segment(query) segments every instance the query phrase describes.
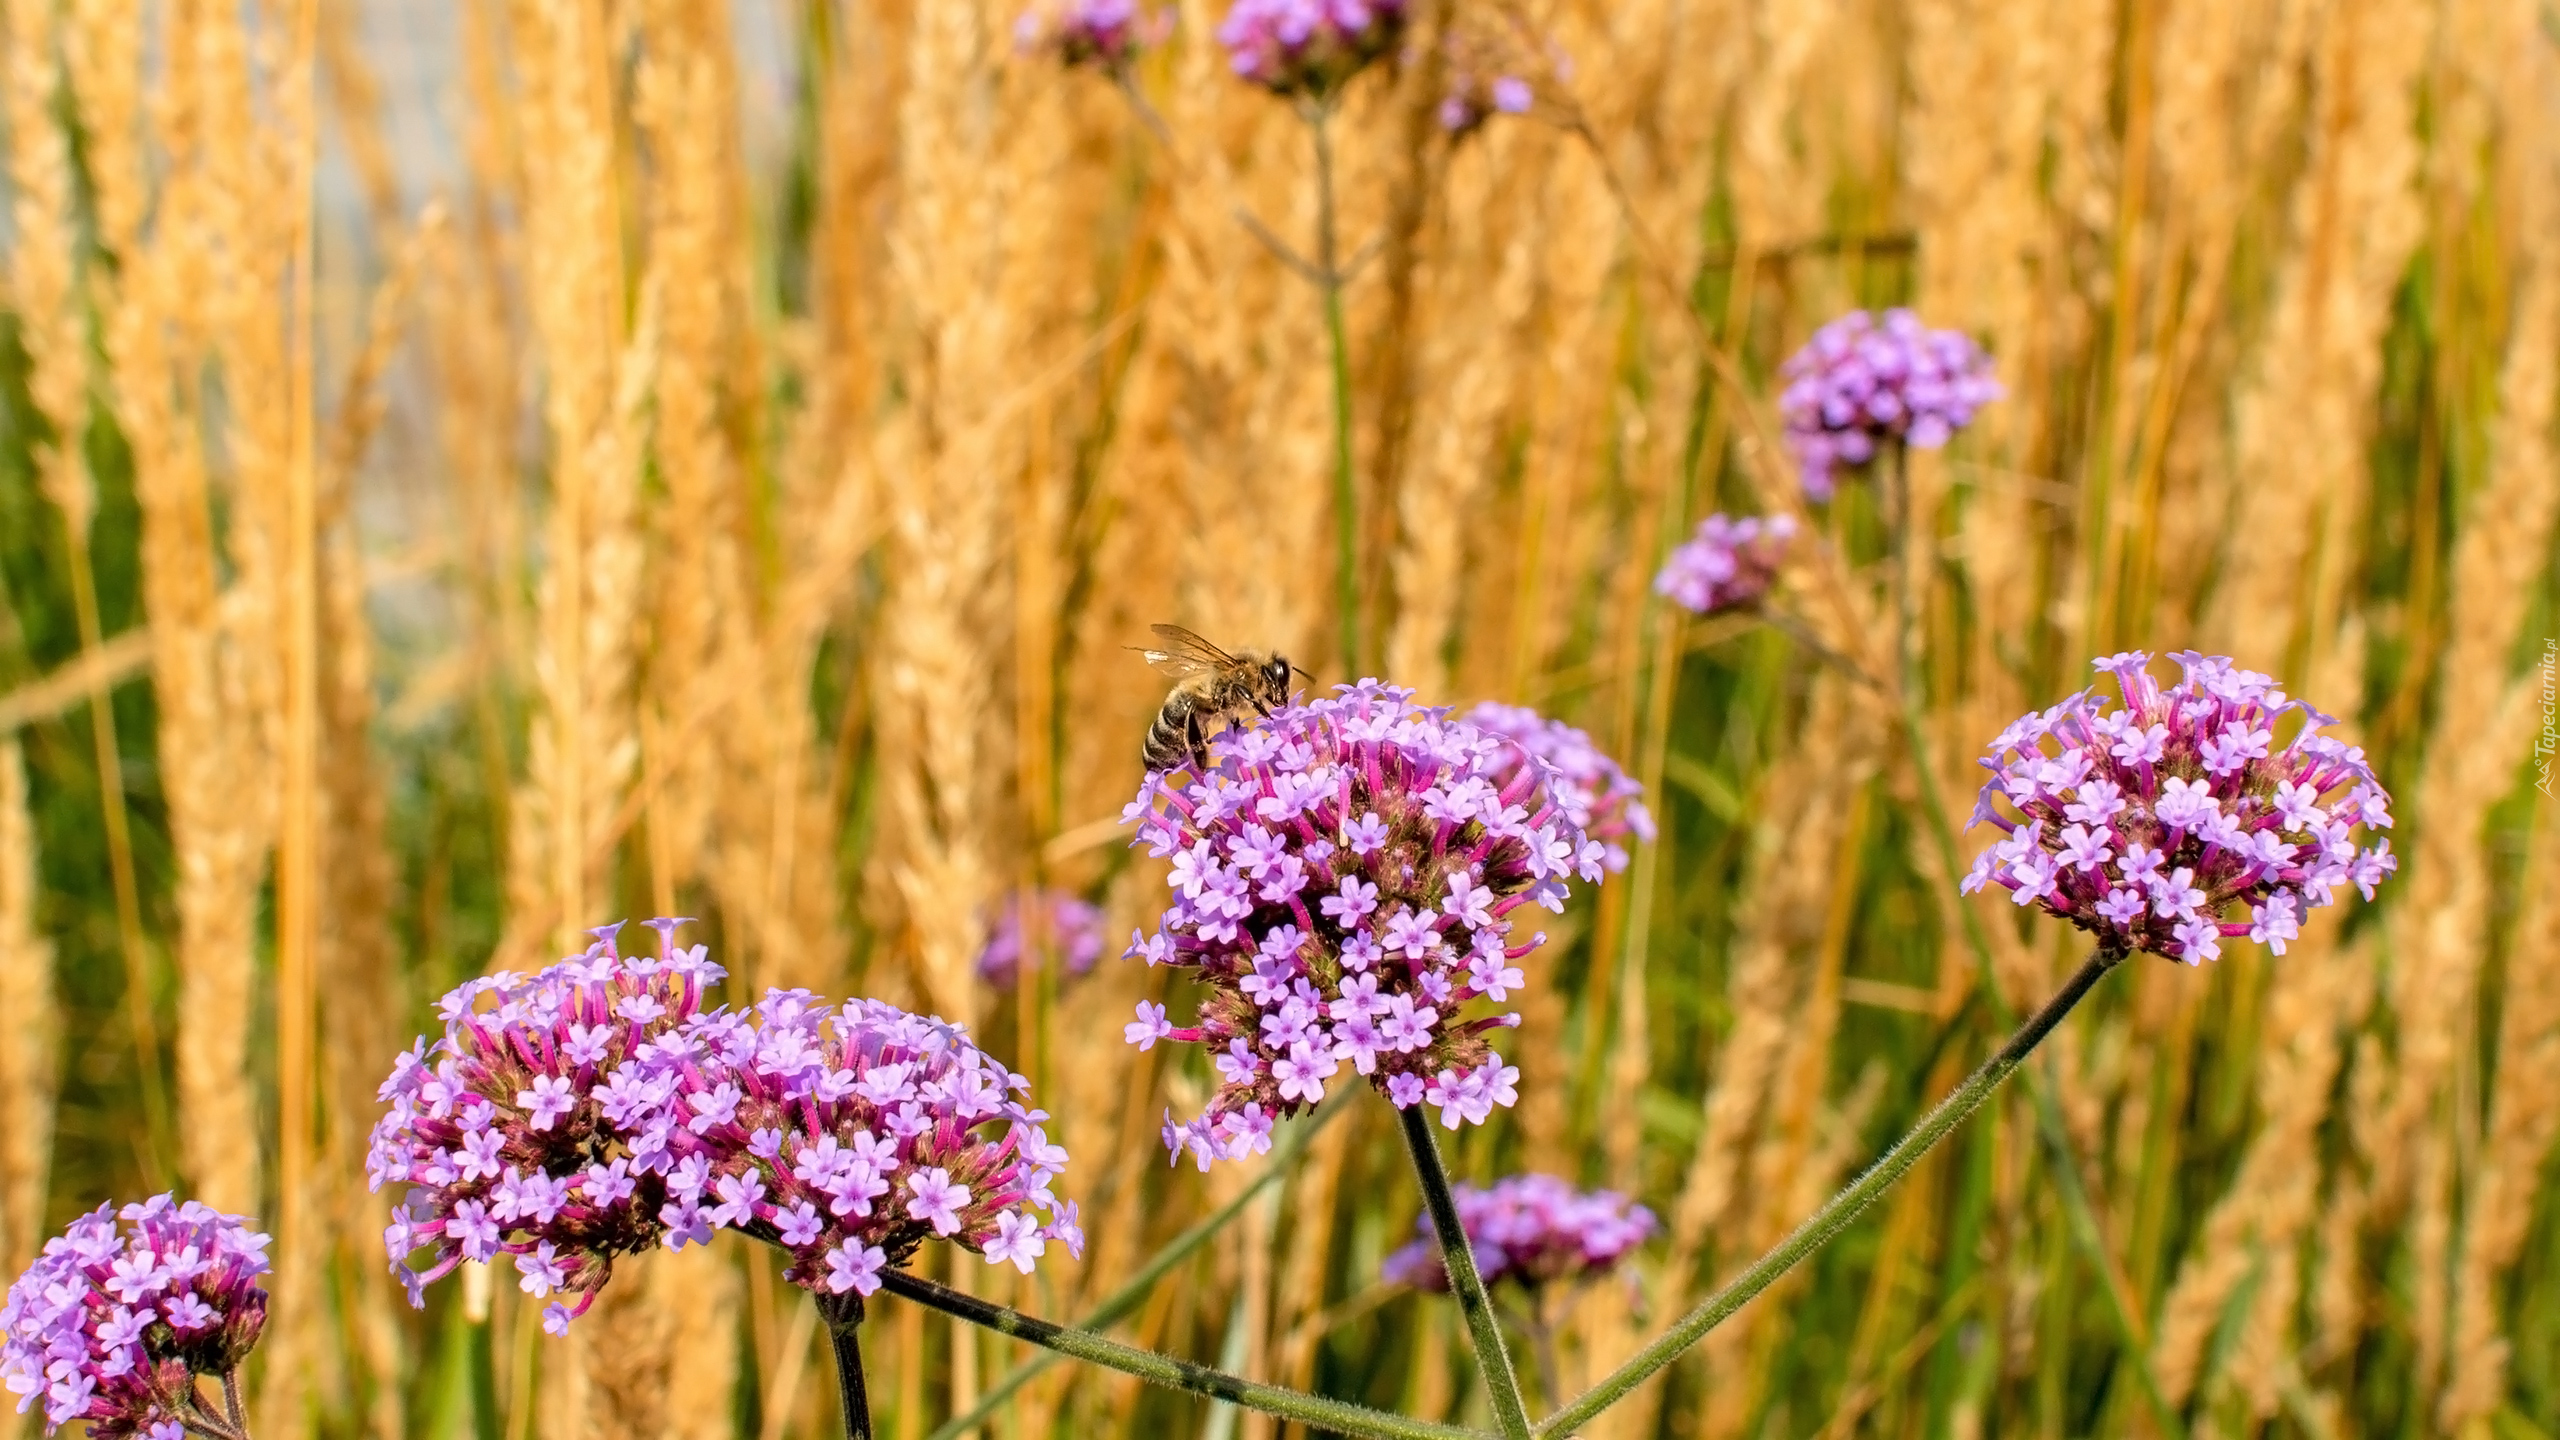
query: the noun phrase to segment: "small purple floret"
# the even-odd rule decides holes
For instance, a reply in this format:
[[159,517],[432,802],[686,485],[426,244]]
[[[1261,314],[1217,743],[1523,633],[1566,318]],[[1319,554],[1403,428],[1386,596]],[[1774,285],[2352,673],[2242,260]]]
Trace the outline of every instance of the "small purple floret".
[[[2269,676],[2238,669],[2229,658],[2178,652],[2182,682],[2164,690],[2146,670],[2150,655],[2137,650],[2094,662],[2118,681],[2121,709],[2088,690],[2011,724],[1980,763],[1995,776],[1982,790],[1971,822],[1995,824],[2008,837],[1979,856],[1960,888],[1970,894],[1994,883],[2126,951],[2146,951],[2196,964],[2219,957],[2221,941],[2245,936],[2281,956],[2311,910],[2333,903],[2339,888],[2354,885],[2366,899],[2398,865],[2386,839],[2360,850],[2353,832],[2390,827],[2389,801],[2361,749],[2317,733],[2333,719],[2282,693]],[[2299,729],[2279,747],[2276,731],[2297,715]]]
[[[1624,871],[1629,857],[1619,841],[1630,839],[1649,843],[1655,838],[1655,824],[1642,800],[1642,785],[1630,776],[1581,729],[1544,716],[1529,707],[1483,701],[1460,717],[1467,723],[1510,740],[1555,770],[1554,792],[1566,818],[1603,846],[1603,864],[1611,874]],[[1502,766],[1494,783],[1499,787],[1510,783],[1514,766]]]
[[261,1335],[268,1296],[255,1282],[268,1271],[267,1236],[253,1232],[242,1218],[164,1194],[119,1210],[106,1204],[74,1221],[10,1288],[0,1319],[0,1381],[19,1397],[20,1414],[43,1397],[46,1431],[85,1419],[93,1436],[179,1435],[194,1412],[198,1377],[218,1378],[236,1370]]
[[1835,489],[1835,471],[1870,461],[1883,443],[1899,442],[1923,449],[1936,449],[1972,422],[1976,410],[2006,393],[1993,377],[1991,360],[1963,331],[1927,329],[1908,309],[1894,308],[1877,315],[1855,310],[1822,327],[1781,369],[1788,383],[1779,400],[1788,445],[1798,457],[1805,493],[1814,500],[1829,500]]
[[1077,978],[1090,972],[1104,950],[1103,912],[1097,907],[1066,891],[1044,890],[1017,893],[999,908],[977,963],[979,976],[999,988],[1010,988],[1016,983],[1017,969],[1023,952],[1025,912],[1044,915],[1053,952],[1062,959],[1064,975]]
[[1233,73],[1281,95],[1328,96],[1364,67],[1392,51],[1406,19],[1404,0],[1235,0],[1216,36],[1229,53]]
[[1110,71],[1125,70],[1145,48],[1160,43],[1169,34],[1175,13],[1169,8],[1150,14],[1134,0],[1060,0],[1025,11],[1016,21],[1014,33],[1017,48],[1024,53],[1048,53],[1068,67],[1091,65]]
[[[1462,1183],[1453,1187],[1452,1196],[1482,1278],[1489,1285],[1505,1278],[1531,1290],[1550,1282],[1604,1275],[1660,1227],[1651,1211],[1612,1191],[1580,1192],[1556,1176],[1534,1173],[1506,1177],[1488,1189]],[[1421,1239],[1389,1254],[1380,1267],[1385,1281],[1443,1293],[1450,1287],[1438,1240],[1431,1232],[1427,1213],[1416,1220]]]
[[1223,1081],[1202,1116],[1163,1127],[1168,1148],[1208,1164],[1266,1150],[1273,1122],[1313,1105],[1345,1070],[1382,1090],[1399,1109],[1430,1102],[1452,1130],[1515,1102],[1517,1071],[1489,1046],[1487,1032],[1518,1024],[1517,1014],[1462,1018],[1476,1000],[1500,1001],[1525,983],[1516,962],[1545,940],[1542,932],[1513,944],[1511,913],[1529,902],[1560,910],[1572,876],[1595,882],[1605,874],[1606,848],[1583,831],[1558,768],[1517,742],[1413,701],[1411,691],[1367,680],[1325,699],[1287,705],[1249,730],[1229,731],[1212,741],[1212,773],[1152,772],[1124,814],[1155,858],[1171,857],[1174,899],[1154,936],[1136,936],[1127,954],[1186,970],[1208,990],[1194,1026],[1172,1028],[1160,1007],[1142,1006],[1128,1038],[1143,1047],[1165,1039],[1205,1045]]
[[1792,516],[1732,518],[1718,512],[1702,519],[1690,540],[1675,549],[1655,581],[1656,591],[1696,614],[1709,615],[1754,605],[1773,583],[1797,524]]

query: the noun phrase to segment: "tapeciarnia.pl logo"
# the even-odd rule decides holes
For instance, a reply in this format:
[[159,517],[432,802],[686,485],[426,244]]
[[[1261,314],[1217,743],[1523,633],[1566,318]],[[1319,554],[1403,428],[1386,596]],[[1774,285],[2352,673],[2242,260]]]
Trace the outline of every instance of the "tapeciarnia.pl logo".
[[2547,639],[2540,663],[2542,699],[2542,725],[2535,749],[2539,774],[2537,787],[2546,798],[2553,795],[2555,751],[2560,751],[2560,639]]

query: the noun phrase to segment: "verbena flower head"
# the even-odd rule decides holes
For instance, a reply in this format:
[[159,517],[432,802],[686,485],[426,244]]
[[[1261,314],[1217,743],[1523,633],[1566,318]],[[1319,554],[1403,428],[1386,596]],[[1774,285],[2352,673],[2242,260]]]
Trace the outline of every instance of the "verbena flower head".
[[1655,590],[1695,614],[1710,615],[1755,604],[1774,582],[1787,546],[1797,530],[1793,516],[1732,518],[1717,512],[1701,520],[1690,540],[1675,549],[1655,581]]
[[196,1380],[233,1372],[257,1342],[264,1323],[267,1297],[256,1281],[268,1271],[267,1236],[253,1232],[243,1219],[164,1194],[120,1210],[102,1204],[55,1238],[10,1289],[0,1319],[0,1378],[19,1399],[20,1414],[42,1396],[47,1431],[85,1419],[93,1436],[178,1440],[196,1409]]
[[1988,356],[1961,331],[1928,329],[1907,309],[1895,308],[1877,316],[1859,309],[1824,326],[1781,369],[1788,383],[1779,400],[1787,439],[1798,458],[1806,495],[1824,501],[1834,493],[1836,469],[1868,462],[1883,441],[1900,441],[1922,449],[1937,448],[1970,423],[1979,407],[2003,396]]
[[1103,915],[1099,908],[1068,892],[1056,890],[1023,891],[1009,898],[999,909],[976,965],[981,978],[998,987],[1014,986],[1024,947],[1026,913],[1041,917],[1047,926],[1047,940],[1069,976],[1082,976],[1094,968],[1104,948]]
[[1436,112],[1441,127],[1454,136],[1473,132],[1496,114],[1521,116],[1529,112],[1534,102],[1534,90],[1526,78],[1505,74],[1483,74],[1470,71],[1452,70],[1448,90]]
[[[1488,1285],[1506,1278],[1530,1290],[1553,1281],[1603,1276],[1660,1227],[1651,1211],[1612,1191],[1581,1192],[1553,1175],[1531,1173],[1508,1177],[1486,1189],[1463,1183],[1453,1186],[1453,1198],[1481,1276]],[[1389,1254],[1380,1267],[1383,1280],[1446,1293],[1449,1282],[1440,1246],[1426,1214],[1417,1218],[1418,1240]]]
[[1159,43],[1170,33],[1174,13],[1169,9],[1149,13],[1135,0],[1055,0],[1024,12],[1016,21],[1014,36],[1019,51],[1052,55],[1067,66],[1093,65],[1106,70],[1123,70],[1145,49]]
[[1510,784],[1514,771],[1533,755],[1553,767],[1554,794],[1566,818],[1602,845],[1602,864],[1611,874],[1623,871],[1629,858],[1620,841],[1630,838],[1649,843],[1655,838],[1655,824],[1641,798],[1643,787],[1578,728],[1542,715],[1530,708],[1488,701],[1477,705],[1462,717],[1467,723],[1515,742],[1526,754],[1508,757],[1508,762],[1497,766],[1494,782],[1498,789]]
[[1229,52],[1234,73],[1281,95],[1328,96],[1369,63],[1393,51],[1406,17],[1404,0],[1236,0],[1216,35]]
[[1049,1189],[1069,1158],[1040,1128],[1048,1116],[1022,1101],[1030,1085],[975,1045],[962,1027],[865,998],[830,1009],[804,991],[773,991],[753,1018],[708,1017],[703,1041],[725,1064],[725,1079],[692,1091],[687,1125],[706,1142],[705,1164],[677,1163],[667,1178],[669,1244],[707,1240],[712,1230],[728,1226],[780,1245],[794,1256],[786,1277],[818,1293],[870,1295],[882,1269],[900,1267],[927,1239],[944,1238],[1029,1274],[1052,1239],[1080,1256],[1084,1242],[1074,1207]]
[[[556,1335],[594,1302],[618,1256],[661,1244],[677,1250],[729,1227],[793,1251],[790,1279],[818,1291],[867,1295],[928,1236],[946,1237],[1026,1268],[1050,1237],[1081,1248],[1070,1205],[1047,1230],[1028,1218],[1026,1205],[1055,1206],[1046,1186],[1064,1159],[1014,1096],[1026,1086],[949,1025],[864,999],[832,1008],[803,991],[772,991],[749,1015],[701,1009],[702,988],[725,977],[700,946],[676,948],[672,921],[660,921],[657,957],[622,957],[607,926],[588,951],[528,978],[506,973],[466,983],[444,999],[445,1038],[401,1056],[380,1094],[391,1108],[375,1128],[369,1167],[372,1186],[407,1185],[384,1236],[387,1252],[413,1298],[460,1263],[511,1257],[527,1294],[569,1296],[546,1307],[545,1326]],[[408,1263],[419,1249],[430,1251],[424,1270]]]
[[1151,773],[1124,814],[1154,857],[1171,856],[1174,899],[1154,936],[1135,936],[1128,954],[1184,970],[1208,990],[1194,1025],[1176,1028],[1161,1004],[1142,1003],[1125,1036],[1142,1050],[1165,1038],[1205,1045],[1223,1081],[1202,1116],[1163,1127],[1169,1150],[1190,1150],[1201,1166],[1266,1150],[1273,1121],[1316,1104],[1346,1065],[1403,1108],[1433,1103],[1451,1129],[1515,1102],[1517,1070],[1490,1047],[1486,1032],[1518,1024],[1516,1013],[1463,1018],[1475,1001],[1503,1002],[1525,982],[1515,962],[1546,939],[1542,932],[1514,944],[1512,912],[1529,902],[1560,910],[1572,875],[1598,881],[1606,852],[1573,818],[1557,768],[1515,742],[1412,701],[1412,692],[1368,679],[1329,698],[1287,705],[1249,730],[1227,732],[1212,742],[1213,774]]
[[[2317,733],[2335,720],[2279,691],[2270,677],[2236,668],[2230,659],[2185,651],[2173,655],[2185,678],[2165,691],[2149,673],[2146,652],[2127,652],[2094,662],[2118,681],[2121,707],[2088,690],[2017,721],[1995,739],[1983,765],[1995,775],[1982,791],[1971,822],[1997,825],[2008,837],[1980,856],[1960,886],[1968,894],[1995,884],[2127,951],[2146,951],[2198,964],[2218,957],[2221,940],[2247,936],[2281,956],[2310,909],[2331,904],[2339,887],[2353,883],[2367,899],[2397,865],[2386,840],[2359,850],[2354,832],[2392,826],[2388,799],[2360,749]],[[2279,747],[2276,732],[2290,714],[2300,716],[2299,731]]]

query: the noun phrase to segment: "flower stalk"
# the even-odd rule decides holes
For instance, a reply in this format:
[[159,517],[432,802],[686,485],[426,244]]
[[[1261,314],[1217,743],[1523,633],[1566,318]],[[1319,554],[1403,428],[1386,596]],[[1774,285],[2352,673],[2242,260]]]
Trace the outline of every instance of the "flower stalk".
[[2013,1035],[1880,1159],[1752,1265],[1682,1317],[1679,1322],[1580,1397],[1535,1428],[1538,1436],[1568,1436],[1652,1377],[1795,1266],[1839,1234],[1986,1100],[2127,953],[2103,943]]
[[1336,582],[1340,653],[1346,679],[1361,676],[1359,649],[1361,639],[1356,478],[1354,465],[1349,348],[1343,300],[1346,277],[1340,263],[1333,167],[1328,125],[1332,108],[1330,98],[1308,100],[1301,108],[1313,138],[1318,194],[1317,272],[1329,343],[1336,536]]
[[1494,1310],[1474,1258],[1426,1111],[1418,1106],[1399,1111],[1399,1117],[1425,1203],[1439,1240],[1451,1290],[1458,1300],[1468,1329],[1497,1427],[1507,1440],[1527,1440],[1532,1433],[1515,1371]]
[[882,1288],[934,1310],[1081,1361],[1125,1373],[1154,1384],[1223,1401],[1325,1431],[1372,1440],[1483,1440],[1479,1433],[1446,1424],[1401,1416],[1357,1404],[1246,1380],[1215,1369],[1109,1339],[1088,1330],[1067,1327],[951,1289],[902,1269],[883,1273]]
[[[1099,1332],[1138,1312],[1156,1283],[1232,1222],[1261,1191],[1294,1173],[1294,1161],[1316,1135],[1351,1104],[1357,1090],[1346,1086],[1321,1105],[1306,1124],[1293,1127],[1274,1147],[1267,1164],[1233,1198],[1170,1241],[1118,1289],[1077,1320],[1076,1328]],[[1038,1355],[1013,1367],[980,1394],[975,1405],[934,1430],[927,1440],[954,1440],[973,1432],[1021,1387],[1061,1359],[1059,1354]]]
[[866,1383],[858,1335],[864,1307],[858,1294],[820,1296],[815,1302],[828,1330],[838,1385],[838,1392],[847,1440],[872,1440]]

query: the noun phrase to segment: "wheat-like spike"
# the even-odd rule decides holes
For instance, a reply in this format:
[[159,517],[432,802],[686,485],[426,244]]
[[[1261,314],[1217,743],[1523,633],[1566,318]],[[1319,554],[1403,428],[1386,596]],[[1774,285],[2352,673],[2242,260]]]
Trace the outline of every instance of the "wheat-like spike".
[[0,1046],[0,1264],[14,1271],[32,1259],[44,1234],[45,1200],[52,1155],[58,1085],[56,1040],[59,1023],[53,974],[54,950],[36,927],[37,864],[35,831],[30,817],[23,753],[16,734],[0,735],[0,1034],[7,1042]]
[[2449,1434],[2495,1411],[2504,1400],[2513,1341],[2502,1332],[2497,1293],[2501,1276],[2516,1264],[2536,1211],[2544,1163],[2560,1135],[2560,1109],[2546,1080],[2560,1065],[2560,886],[2550,878],[2560,873],[2560,809],[2546,795],[2524,873],[2536,878],[2511,941],[2498,1041],[2499,1058],[2481,1143],[2481,1159],[2467,1196],[2453,1296],[2452,1368],[2439,1410],[2439,1423]]
[[[2396,960],[2389,1001],[2398,1018],[2399,1044],[2390,1096],[2380,1113],[2358,1117],[2358,1147],[2374,1160],[2386,1209],[2398,1198],[2391,1176],[2405,1171],[2384,1159],[2408,1143],[2433,1112],[2469,1030],[2489,911],[2489,858],[2479,826],[2511,783],[2511,757],[2524,747],[2537,718],[2522,701],[2539,676],[2511,676],[2505,661],[2524,621],[2560,501],[2547,435],[2553,405],[2551,353],[2560,331],[2560,305],[2548,267],[2537,264],[2527,277],[2503,374],[2489,483],[2471,499],[2453,548],[2446,651],[2439,663],[2436,734],[2451,738],[2430,746],[2406,809],[2413,823],[2392,930]],[[2527,210],[2550,213],[2549,178],[2537,174]]]
[[891,240],[891,262],[902,283],[914,331],[909,403],[884,443],[891,467],[932,478],[898,485],[892,500],[891,597],[875,672],[885,801],[896,838],[889,878],[903,915],[906,954],[932,1008],[959,1021],[973,1018],[978,1001],[971,969],[980,915],[997,890],[991,843],[1005,747],[997,743],[997,657],[1010,608],[996,588],[1006,499],[1020,454],[1017,435],[985,423],[1005,359],[1020,333],[993,293],[1006,279],[1000,140],[980,106],[994,78],[982,62],[981,35],[990,18],[970,4],[919,11],[911,40],[908,88],[901,110],[903,207]]
[[[2555,398],[2555,353],[2560,353],[2560,267],[2536,252],[2526,258],[2499,388],[2489,481],[2457,543],[2438,735],[2459,737],[2471,716],[2487,720],[2480,745],[2527,745],[2538,718],[2547,741],[2555,662],[2550,641],[2522,677],[2503,677],[2504,640],[2525,617],[2525,598],[2560,509],[2550,434]],[[2533,747],[2541,770],[2541,818],[2527,863],[2528,900],[2509,947],[2498,1035],[2498,1063],[2476,1164],[2464,1197],[2460,1248],[2449,1275],[2449,1376],[2438,1407],[2439,1421],[2450,1433],[2493,1412],[2502,1399],[2508,1351],[2494,1300],[2498,1275],[2514,1263],[2533,1213],[2541,1161],[2560,1129],[2560,1110],[2548,1094],[2549,1054],[2560,1042],[2560,952],[2555,935],[2555,808],[2550,799],[2551,757],[2547,745]],[[2547,225],[2560,205],[2560,176],[2545,149],[2551,125],[2542,103],[2553,71],[2545,47],[2524,42],[2513,14],[2499,40],[2507,57],[2502,109],[2516,155],[2516,206],[2524,226]],[[2474,761],[2448,755],[2443,784],[2489,800],[2505,787],[2497,768],[2485,754]],[[2409,938],[2430,948],[2409,963],[2429,964],[2453,938],[2432,927]],[[2404,1091],[2398,1105],[2413,1111],[2421,1099]],[[2464,858],[2476,866],[2486,860],[2475,848]],[[2438,738],[2439,752],[2463,747]],[[2421,786],[2439,778],[2432,763]]]

